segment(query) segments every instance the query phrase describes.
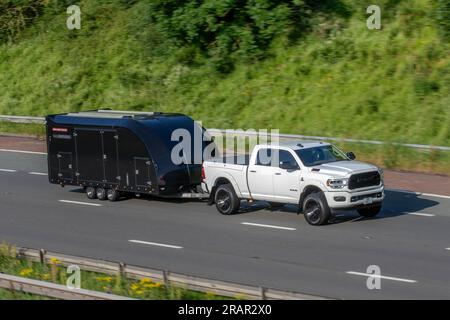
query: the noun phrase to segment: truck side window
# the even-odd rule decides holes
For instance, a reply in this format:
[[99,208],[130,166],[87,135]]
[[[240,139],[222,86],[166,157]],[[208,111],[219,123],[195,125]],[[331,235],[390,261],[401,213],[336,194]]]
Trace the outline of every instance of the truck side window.
[[275,165],[278,167],[280,167],[281,163],[289,163],[294,169],[294,167],[298,167],[298,163],[297,162],[290,152],[285,150],[279,150],[279,163]]
[[260,149],[258,152],[256,161],[256,165],[263,166],[271,166],[271,162],[272,150],[270,149]]

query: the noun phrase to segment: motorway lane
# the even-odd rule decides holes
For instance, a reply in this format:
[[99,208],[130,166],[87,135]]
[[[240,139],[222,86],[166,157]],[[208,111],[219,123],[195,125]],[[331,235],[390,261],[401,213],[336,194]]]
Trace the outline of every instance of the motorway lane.
[[[45,156],[0,152],[0,169],[13,169],[19,172],[0,172],[0,239],[19,245],[56,251],[65,253],[125,262],[131,264],[160,268],[200,276],[340,298],[450,298],[450,253],[449,249],[450,200],[393,192],[389,192],[383,212],[378,219],[351,221],[359,216],[352,212],[346,212],[333,224],[323,227],[311,227],[289,207],[273,212],[264,209],[258,204],[245,213],[229,217],[219,215],[214,208],[198,201],[171,201],[155,199],[132,199],[113,203],[87,200],[78,188],[62,188],[48,184],[46,176],[29,175],[28,172],[46,172]],[[347,271],[366,272],[367,265],[379,264],[383,275],[414,280],[417,284],[382,279],[382,290],[367,290],[365,277],[346,274]],[[184,247],[176,249],[133,243],[128,240],[138,240]],[[295,231],[242,225],[244,222],[295,228]],[[93,207],[78,204],[62,203],[57,200],[65,200],[96,203],[103,206]],[[410,215],[405,212],[418,212],[436,215],[432,217]]]

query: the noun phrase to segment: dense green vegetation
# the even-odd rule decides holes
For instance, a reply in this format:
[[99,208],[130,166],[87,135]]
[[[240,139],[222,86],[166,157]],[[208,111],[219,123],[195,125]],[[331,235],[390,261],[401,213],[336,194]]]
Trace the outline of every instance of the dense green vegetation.
[[[103,107],[184,112],[203,122],[206,127],[237,128],[279,128],[281,132],[328,136],[336,136],[429,144],[450,145],[450,0],[385,0],[369,1],[347,0],[324,1],[301,0],[216,0],[198,1],[124,0],[78,1],[82,11],[82,30],[69,31],[66,26],[68,0],[0,0],[0,114],[43,115],[47,113],[82,110]],[[382,30],[368,30],[366,26],[368,4],[379,4],[382,8]]]

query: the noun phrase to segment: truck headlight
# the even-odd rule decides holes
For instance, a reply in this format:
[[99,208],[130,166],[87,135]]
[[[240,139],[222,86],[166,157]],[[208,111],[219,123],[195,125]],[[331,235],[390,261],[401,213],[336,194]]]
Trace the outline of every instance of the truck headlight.
[[333,189],[342,189],[348,185],[348,179],[346,178],[342,179],[328,179],[327,182],[327,186]]
[[380,175],[381,182],[384,184],[384,170],[382,168],[378,168],[378,171]]

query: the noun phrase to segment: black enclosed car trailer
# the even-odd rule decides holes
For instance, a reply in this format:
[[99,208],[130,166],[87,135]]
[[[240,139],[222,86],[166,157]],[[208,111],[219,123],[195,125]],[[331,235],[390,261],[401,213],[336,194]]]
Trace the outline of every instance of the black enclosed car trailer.
[[[49,183],[84,187],[89,198],[116,200],[123,194],[147,194],[165,197],[192,198],[205,198],[209,196],[201,192],[201,164],[174,164],[171,158],[172,148],[179,142],[170,140],[175,129],[186,129],[194,138],[194,131],[199,129],[202,136],[206,131],[189,117],[181,114],[116,111],[106,109],[83,112],[50,115],[46,117],[46,125]],[[202,142],[202,151],[211,142],[213,141]]]

